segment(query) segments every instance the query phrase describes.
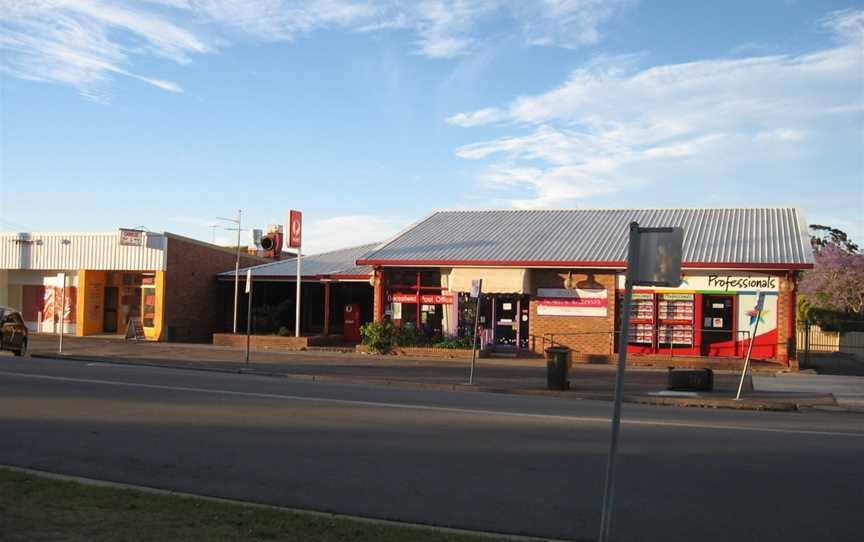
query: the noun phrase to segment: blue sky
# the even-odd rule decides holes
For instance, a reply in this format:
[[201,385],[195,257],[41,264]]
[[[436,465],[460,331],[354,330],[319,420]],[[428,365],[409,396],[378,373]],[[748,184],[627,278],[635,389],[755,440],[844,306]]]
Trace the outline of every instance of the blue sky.
[[[801,206],[812,223],[832,224],[864,242],[864,10],[859,2],[804,1],[719,2],[607,0],[465,0],[400,2],[395,0],[282,0],[10,1],[0,5],[0,230],[100,230],[144,226],[210,240],[216,217],[243,211],[245,225],[282,224],[288,207],[304,211],[306,251],[312,252],[383,239],[433,210],[456,208],[519,208]],[[218,229],[216,240],[229,243],[231,233]]]

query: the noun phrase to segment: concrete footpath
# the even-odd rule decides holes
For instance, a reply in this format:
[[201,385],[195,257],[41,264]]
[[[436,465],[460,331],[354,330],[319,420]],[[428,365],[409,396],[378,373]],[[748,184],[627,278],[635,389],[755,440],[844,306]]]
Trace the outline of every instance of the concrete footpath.
[[[546,389],[545,359],[486,358],[477,360],[474,386],[466,386],[470,360],[423,358],[322,351],[285,352],[253,351],[250,364],[244,364],[245,352],[241,349],[203,344],[136,342],[113,339],[64,337],[63,355],[58,354],[57,336],[33,334],[30,339],[30,353],[33,358],[48,357],[93,362],[138,364],[204,370],[261,374],[312,381],[371,384],[397,387],[554,396],[565,398],[611,400],[614,394],[615,366],[604,364],[574,364],[570,372],[570,391],[553,391]],[[667,372],[664,368],[628,368],[625,378],[625,401],[644,404],[761,410],[789,411],[807,407],[838,407],[834,395],[824,390],[775,390],[764,387],[754,389],[751,376],[745,380],[744,398],[737,402],[734,397],[741,374],[729,371],[715,371],[715,391],[706,393],[666,392]]]
[[830,394],[834,396],[839,406],[844,409],[864,412],[864,376],[844,376],[800,373],[790,373],[786,374],[766,375],[753,375],[752,382],[756,392]]

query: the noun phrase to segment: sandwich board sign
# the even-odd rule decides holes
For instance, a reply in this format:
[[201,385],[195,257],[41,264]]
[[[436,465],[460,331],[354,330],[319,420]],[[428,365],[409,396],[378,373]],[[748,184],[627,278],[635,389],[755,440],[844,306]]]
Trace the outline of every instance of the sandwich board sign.
[[136,341],[141,341],[146,340],[144,332],[143,323],[141,317],[131,317],[127,323],[127,327],[125,337],[127,339],[132,339]]

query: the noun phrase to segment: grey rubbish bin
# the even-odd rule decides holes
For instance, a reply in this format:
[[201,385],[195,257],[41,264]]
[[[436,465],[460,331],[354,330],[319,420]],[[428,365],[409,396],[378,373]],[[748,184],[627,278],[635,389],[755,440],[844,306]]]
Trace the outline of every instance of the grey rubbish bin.
[[568,371],[569,365],[570,349],[566,347],[553,347],[545,350],[547,357],[547,388],[551,390],[565,390],[569,389]]

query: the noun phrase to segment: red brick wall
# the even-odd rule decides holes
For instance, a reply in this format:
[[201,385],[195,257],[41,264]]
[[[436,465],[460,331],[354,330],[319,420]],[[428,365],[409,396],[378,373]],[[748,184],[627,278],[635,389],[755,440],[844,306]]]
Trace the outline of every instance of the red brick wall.
[[777,360],[789,365],[790,317],[790,310],[791,308],[792,319],[791,324],[795,324],[794,320],[795,316],[794,305],[794,280],[790,280],[789,276],[781,276],[779,282],[777,309],[777,335],[778,339],[777,354]]
[[[165,304],[162,341],[211,342],[213,332],[222,331],[222,308],[216,274],[234,269],[236,256],[234,250],[217,247],[197,241],[172,235],[168,237],[167,268],[165,274]],[[241,254],[240,261],[241,267],[265,263],[266,260]]]
[[[529,328],[529,348],[536,353],[542,354],[544,346],[543,336],[548,339],[544,347],[549,347],[548,334],[557,334],[554,338],[555,343],[567,346],[574,350],[574,360],[596,356],[601,357],[613,354],[613,337],[615,317],[615,274],[610,272],[592,273],[594,280],[607,289],[608,309],[606,317],[556,316],[537,315],[537,288],[564,288],[564,282],[568,277],[568,272],[563,270],[531,270],[531,294]],[[572,281],[580,281],[590,279],[586,272],[572,272]]]

